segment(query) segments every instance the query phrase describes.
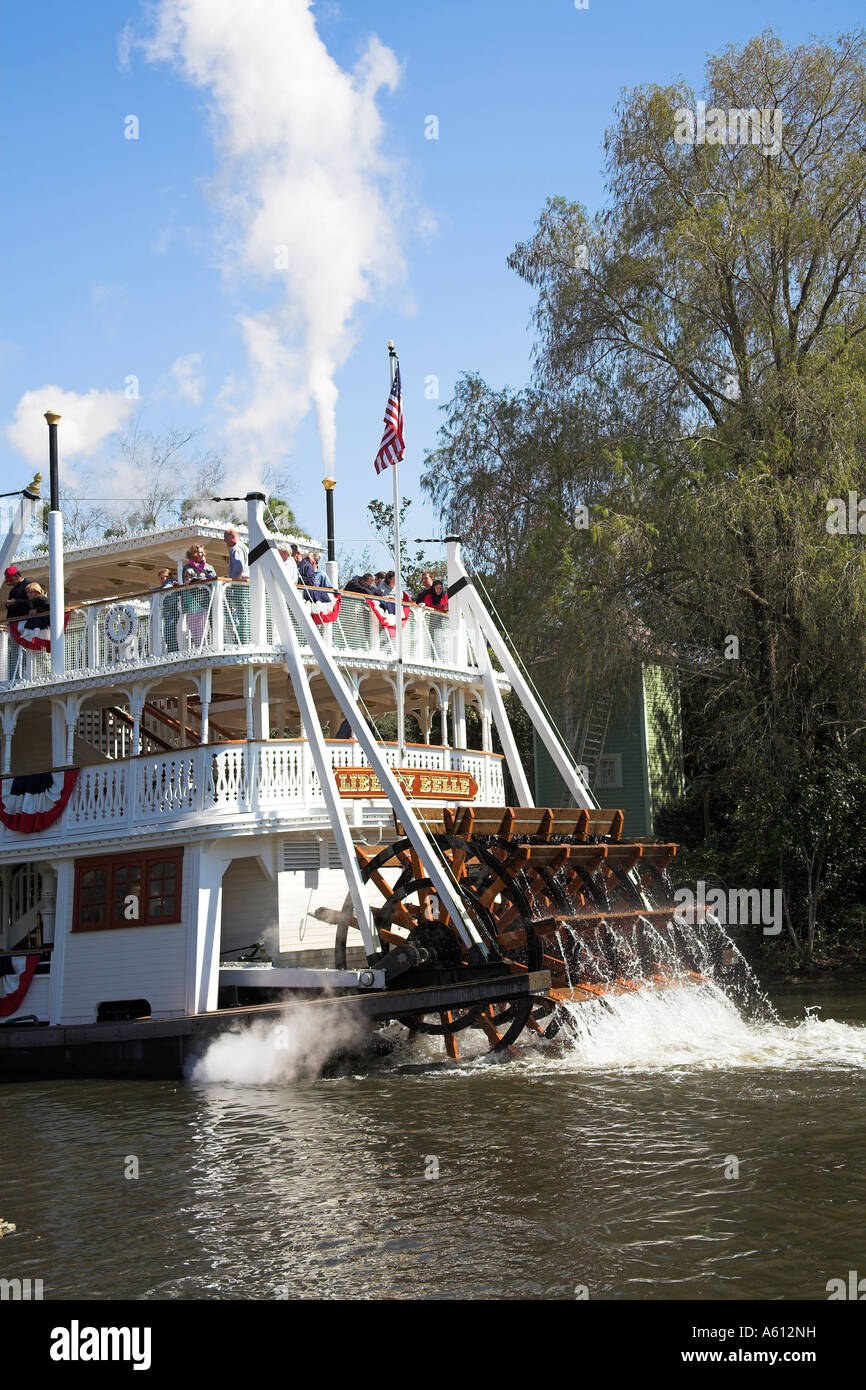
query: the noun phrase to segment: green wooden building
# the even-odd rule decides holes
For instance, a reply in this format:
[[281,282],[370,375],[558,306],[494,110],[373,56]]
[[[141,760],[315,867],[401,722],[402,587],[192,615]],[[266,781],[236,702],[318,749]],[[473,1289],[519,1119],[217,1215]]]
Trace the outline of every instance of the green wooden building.
[[[600,804],[624,810],[623,837],[648,837],[655,834],[655,821],[660,809],[681,799],[685,788],[679,683],[674,669],[655,665],[642,665],[625,696],[615,700],[597,696],[578,719],[577,759],[587,770],[589,783]],[[547,752],[535,736],[535,794],[537,806],[563,806],[571,803],[561,778]]]

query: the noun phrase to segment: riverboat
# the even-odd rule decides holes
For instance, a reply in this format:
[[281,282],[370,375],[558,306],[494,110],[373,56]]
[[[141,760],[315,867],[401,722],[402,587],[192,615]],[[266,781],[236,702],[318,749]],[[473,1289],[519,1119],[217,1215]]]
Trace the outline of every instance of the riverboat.
[[[268,527],[262,493],[245,498],[249,577],[157,588],[159,569],[178,574],[193,545],[224,554],[223,524],[201,519],[64,551],[56,524],[49,553],[16,554],[39,501],[38,483],[23,491],[1,557],[51,592],[51,616],[0,625],[0,1026],[0,1075],[178,1075],[214,1033],[297,1003],[320,1019],[348,1011],[371,1027],[397,1018],[412,1036],[437,1034],[452,1059],[471,1039],[504,1056],[521,1035],[552,1040],[575,1002],[640,987],[657,987],[721,965],[718,942],[707,941],[703,956],[678,936],[665,874],[676,847],[622,839],[622,814],[600,809],[464,565],[459,537],[446,538],[449,610],[386,602],[342,589],[332,562],[327,589],[302,587],[288,537]],[[568,806],[536,808],[503,698],[514,689],[568,789]],[[399,701],[396,740],[382,740],[375,728]]]

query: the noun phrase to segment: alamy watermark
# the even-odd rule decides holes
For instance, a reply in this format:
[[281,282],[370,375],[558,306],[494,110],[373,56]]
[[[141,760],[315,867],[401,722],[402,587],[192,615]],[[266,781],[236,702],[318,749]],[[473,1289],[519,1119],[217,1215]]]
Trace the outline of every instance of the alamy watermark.
[[51,1331],[50,1359],[57,1362],[83,1361],[114,1362],[131,1362],[133,1371],[148,1370],[151,1364],[152,1331],[150,1327],[83,1326],[74,1318],[69,1326],[57,1326]]
[[0,1301],[39,1301],[43,1299],[43,1292],[44,1282],[42,1278],[33,1279],[27,1278],[0,1278]]
[[782,112],[780,108],[725,109],[714,107],[708,109],[705,101],[698,101],[694,110],[687,108],[678,108],[674,114],[674,142],[680,145],[757,145],[763,155],[778,155],[782,147]]
[[825,524],[825,528],[828,533],[838,535],[847,534],[854,535],[858,534],[862,535],[866,534],[866,497],[861,498],[855,490],[849,490],[847,499],[837,498],[829,498],[826,503],[827,516]]
[[849,1270],[847,1281],[839,1277],[830,1279],[825,1285],[829,1301],[841,1300],[860,1301],[866,1301],[866,1278],[859,1278],[857,1270]]
[[675,910],[690,923],[706,921],[708,912],[722,925],[761,925],[765,936],[776,936],[782,931],[783,909],[782,889],[729,889],[715,888],[707,892],[705,882],[698,879],[695,892],[687,887],[676,890],[674,897]]

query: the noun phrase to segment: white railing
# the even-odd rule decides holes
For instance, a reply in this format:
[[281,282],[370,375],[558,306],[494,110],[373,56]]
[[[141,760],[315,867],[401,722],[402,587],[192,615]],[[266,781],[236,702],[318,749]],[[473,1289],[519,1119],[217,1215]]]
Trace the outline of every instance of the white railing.
[[[69,673],[82,673],[237,650],[250,645],[250,588],[245,582],[212,581],[82,606],[70,611],[64,637],[65,670]],[[403,632],[404,662],[467,669],[475,664],[467,643],[461,639],[458,651],[458,630],[446,614],[412,604]],[[393,660],[396,646],[362,595],[342,593],[339,618],[321,629],[336,653]],[[21,647],[4,623],[0,628],[0,685],[45,681],[51,677],[49,652]],[[269,602],[266,595],[266,643],[272,646],[274,641]]]
[[[266,822],[323,813],[325,804],[306,740],[275,740],[204,746],[81,767],[73,795],[59,820],[39,833],[40,848],[94,832],[148,828],[184,822],[192,828],[197,817],[210,827],[243,814]],[[400,766],[420,770],[469,772],[478,784],[478,804],[504,804],[501,756],[491,753],[412,744],[406,751]],[[368,766],[357,743],[350,741],[328,741],[333,768]],[[22,835],[0,826],[0,845],[22,844]],[[397,760],[397,746],[385,745],[386,758],[393,767]]]

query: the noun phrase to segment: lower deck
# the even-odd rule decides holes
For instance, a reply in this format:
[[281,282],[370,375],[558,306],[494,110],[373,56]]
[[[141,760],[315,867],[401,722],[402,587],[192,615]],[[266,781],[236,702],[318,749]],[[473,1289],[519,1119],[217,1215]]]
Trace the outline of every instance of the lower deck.
[[552,981],[548,972],[503,975],[488,971],[468,979],[466,971],[460,980],[411,988],[310,998],[308,992],[275,1002],[230,1007],[172,1019],[145,1018],[69,1026],[7,1026],[0,1028],[0,1081],[78,1077],[103,1077],[182,1078],[215,1037],[258,1021],[277,1024],[291,1011],[302,1010],[304,1022],[340,1035],[342,1022],[357,1022],[360,1036],[378,1024],[430,1012],[464,1009],[482,1002],[496,1004],[549,996]]
[[[396,1018],[409,1012],[412,1030],[443,1035],[449,1056],[460,1055],[454,1033],[478,1028],[495,1049],[507,1048],[526,1025],[549,1038],[562,1026],[561,1002],[593,998],[612,986],[654,986],[723,966],[721,938],[684,940],[664,874],[676,846],[650,842],[621,842],[621,811],[474,805],[423,808],[424,847],[416,849],[398,820],[355,831],[350,846],[358,865],[343,865],[333,836],[312,826],[305,833],[220,836],[184,844],[144,841],[107,853],[97,849],[17,866],[3,877],[3,935],[0,940],[0,1036],[16,1037],[27,1053],[45,1044],[25,1038],[50,1038],[61,1049],[67,1074],[91,1054],[74,1050],[121,1041],[120,1065],[135,1065],[139,1042],[160,1057],[197,1031],[190,1018],[230,1027],[234,1008],[257,999],[278,1009],[296,996],[366,1017]],[[462,902],[462,917],[451,919],[447,895]],[[349,866],[358,877],[352,896],[347,892]],[[445,887],[433,888],[437,860]],[[365,895],[373,927],[364,926]],[[539,994],[530,982],[545,977]]]

